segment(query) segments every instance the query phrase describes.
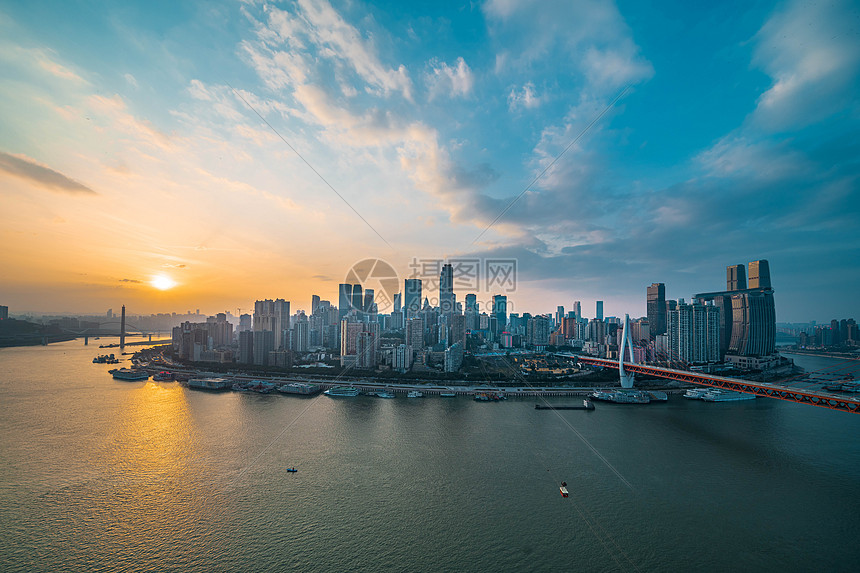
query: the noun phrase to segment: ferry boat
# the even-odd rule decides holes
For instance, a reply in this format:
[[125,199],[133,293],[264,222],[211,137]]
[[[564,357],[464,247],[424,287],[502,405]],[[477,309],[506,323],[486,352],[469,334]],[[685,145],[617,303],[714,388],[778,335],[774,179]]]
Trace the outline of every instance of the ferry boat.
[[110,371],[114,379],[126,381],[143,381],[149,379],[149,372],[142,370],[123,368]]
[[281,385],[278,389],[279,392],[288,394],[309,395],[313,395],[320,392],[320,387],[314,384],[294,382]]
[[424,397],[423,393],[417,390],[414,390],[407,393],[407,397],[410,398],[415,398]]
[[331,397],[354,397],[360,395],[360,390],[354,387],[336,387],[328,389],[323,393]]
[[688,389],[683,396],[684,398],[689,399],[703,399],[704,395],[713,390],[713,389],[709,387],[707,388],[698,388]]
[[93,363],[104,364],[118,364],[120,361],[116,358],[114,354],[110,354],[108,355],[100,355],[93,358]]
[[375,393],[376,396],[382,398],[395,398],[395,396],[393,393],[386,391],[380,391]]
[[456,397],[456,393],[454,392],[449,392],[451,391],[447,392],[442,392],[439,394],[441,398],[442,397]]
[[565,498],[569,497],[569,493],[566,486],[566,482],[561,482],[560,491],[561,495]]
[[737,392],[718,389],[713,389],[713,390],[703,395],[702,400],[710,402],[718,402],[735,401],[752,400],[756,398],[756,395],[742,392]]
[[200,390],[212,391],[217,392],[232,389],[233,383],[232,381],[222,378],[190,378],[185,384],[188,388]]
[[287,468],[286,471],[292,473],[296,473],[298,470],[296,468],[292,467],[293,468]]

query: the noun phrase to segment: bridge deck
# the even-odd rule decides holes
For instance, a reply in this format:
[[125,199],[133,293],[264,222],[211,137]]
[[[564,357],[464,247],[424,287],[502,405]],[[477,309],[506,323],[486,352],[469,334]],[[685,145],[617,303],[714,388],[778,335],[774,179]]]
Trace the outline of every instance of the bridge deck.
[[[860,398],[854,398],[841,394],[797,388],[781,385],[750,381],[695,372],[678,370],[662,367],[624,362],[625,371],[675,380],[778,399],[860,414]],[[618,369],[618,361],[582,356],[576,357],[580,362]]]

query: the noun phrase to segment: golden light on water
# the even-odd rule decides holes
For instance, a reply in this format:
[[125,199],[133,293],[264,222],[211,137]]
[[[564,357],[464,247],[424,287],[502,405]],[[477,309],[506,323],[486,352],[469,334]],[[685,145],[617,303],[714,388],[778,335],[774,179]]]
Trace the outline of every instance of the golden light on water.
[[167,290],[177,285],[175,281],[169,277],[165,275],[156,275],[151,281],[151,285],[155,288],[159,290]]

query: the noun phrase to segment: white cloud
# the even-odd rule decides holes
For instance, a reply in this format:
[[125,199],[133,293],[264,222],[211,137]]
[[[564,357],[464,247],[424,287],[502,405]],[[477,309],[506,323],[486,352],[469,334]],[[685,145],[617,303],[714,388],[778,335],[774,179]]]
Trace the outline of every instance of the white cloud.
[[741,177],[753,180],[770,180],[791,179],[810,172],[812,168],[804,155],[791,149],[785,144],[775,144],[765,141],[753,141],[743,136],[731,135],[723,138],[709,149],[698,155],[696,159],[705,169],[709,175],[721,177]]
[[534,86],[532,82],[528,82],[519,90],[512,88],[508,96],[508,106],[510,111],[514,111],[520,108],[531,109],[538,107],[542,102],[541,98],[535,92]]
[[459,57],[453,67],[444,62],[433,60],[430,65],[432,70],[426,74],[426,81],[428,85],[431,100],[441,95],[447,95],[451,97],[468,96],[472,91],[474,80],[471,70],[463,58]]
[[[400,65],[396,70],[385,66],[380,60],[372,43],[364,39],[356,28],[350,25],[324,0],[299,0],[302,14],[310,26],[307,30],[318,47],[330,49],[329,55],[346,63],[366,82],[377,91],[381,91],[384,96],[392,92],[399,92],[408,100],[412,100],[412,83],[405,66]],[[273,8],[272,13],[278,12]]]
[[539,65],[553,65],[556,69],[571,67],[583,75],[593,88],[604,91],[612,91],[621,86],[650,78],[653,74],[653,67],[640,53],[625,22],[614,3],[601,0],[491,0],[483,6],[489,25],[491,34],[500,47],[496,59],[496,72],[502,74],[510,70],[523,70]]
[[136,89],[138,88],[138,83],[136,79],[132,74],[128,73],[126,73],[123,77],[129,85]]
[[773,80],[773,85],[760,96],[753,119],[768,128],[777,130],[811,124],[842,111],[852,100],[856,106],[857,79],[860,74],[860,45],[857,41],[856,18],[846,17],[850,7],[838,0],[833,2],[793,2],[768,20],[755,37],[756,43],[753,64],[764,69]]

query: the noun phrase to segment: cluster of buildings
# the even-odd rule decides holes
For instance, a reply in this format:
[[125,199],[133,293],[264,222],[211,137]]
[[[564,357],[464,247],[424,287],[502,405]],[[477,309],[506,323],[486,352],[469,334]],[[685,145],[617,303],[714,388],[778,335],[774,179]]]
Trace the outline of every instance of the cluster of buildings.
[[860,336],[857,323],[852,317],[848,319],[834,319],[828,324],[782,325],[782,333],[795,338],[799,348],[814,349],[822,349],[846,347],[857,347],[860,343]]
[[647,318],[639,320],[640,334],[647,329],[648,338],[638,338],[641,344],[648,344],[648,360],[681,366],[725,362],[744,369],[768,369],[780,361],[775,351],[776,335],[776,315],[768,261],[758,260],[749,263],[749,282],[745,266],[740,264],[727,267],[726,290],[696,294],[688,304],[684,299],[666,300],[664,283],[655,283],[647,288]]
[[[380,313],[375,291],[363,284],[339,284],[337,306],[314,294],[309,315],[302,311],[291,313],[290,302],[283,299],[256,300],[253,314],[240,314],[236,328],[226,312],[209,318],[204,322],[186,322],[173,330],[174,348],[181,358],[197,361],[235,362],[260,366],[288,367],[300,363],[338,362],[343,367],[370,369],[459,371],[467,354],[478,351],[503,352],[513,349],[544,350],[549,346],[570,347],[599,357],[617,358],[622,336],[622,319],[603,316],[603,301],[596,301],[594,318],[584,318],[579,300],[568,313],[562,305],[552,314],[509,313],[507,295],[494,295],[488,308],[481,309],[475,293],[466,294],[461,303],[454,291],[454,269],[449,263],[441,266],[437,304],[431,304],[420,278],[405,279],[401,292],[383,294],[386,305],[391,302],[390,312]],[[696,294],[690,299],[667,300],[663,282],[647,286],[647,316],[629,322],[635,362],[665,363],[678,367],[726,362],[742,368],[765,369],[775,364],[775,308],[767,260],[727,267],[726,290]],[[850,321],[845,337],[856,336],[856,324]]]

